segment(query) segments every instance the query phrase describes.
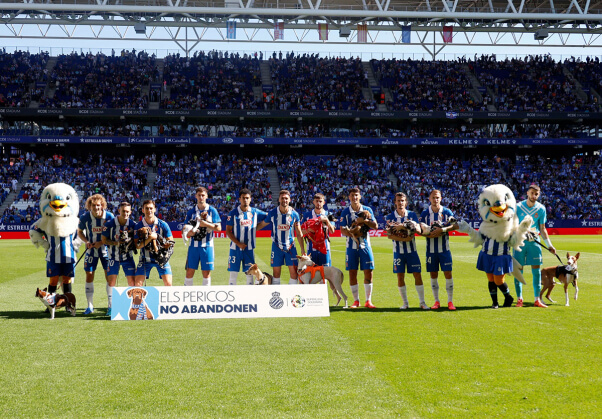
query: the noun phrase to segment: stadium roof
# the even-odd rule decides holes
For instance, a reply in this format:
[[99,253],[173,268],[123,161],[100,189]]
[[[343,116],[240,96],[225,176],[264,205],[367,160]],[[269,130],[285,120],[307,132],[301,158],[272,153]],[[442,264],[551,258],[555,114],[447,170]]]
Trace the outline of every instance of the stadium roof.
[[[397,44],[402,42],[403,27],[411,25],[414,44],[422,45],[445,44],[436,34],[441,34],[444,25],[453,27],[455,45],[498,44],[518,45],[528,39],[535,45],[544,46],[556,45],[585,47],[602,45],[599,41],[602,33],[602,1],[592,0],[437,0],[227,0],[205,1],[183,0],[26,0],[20,1],[0,0],[0,23],[5,32],[0,32],[0,37],[75,39],[156,40],[180,42],[227,41],[227,22],[236,22],[236,29],[241,33],[236,40],[254,42],[273,41],[275,24],[283,21],[285,31],[293,33],[287,37],[287,42],[322,43],[318,38],[319,24],[327,24],[331,35],[328,43],[344,43],[357,42],[358,24],[367,24],[368,43]],[[89,29],[88,35],[82,35],[76,29],[84,26]],[[477,33],[486,33],[486,42],[481,35],[475,42]]]

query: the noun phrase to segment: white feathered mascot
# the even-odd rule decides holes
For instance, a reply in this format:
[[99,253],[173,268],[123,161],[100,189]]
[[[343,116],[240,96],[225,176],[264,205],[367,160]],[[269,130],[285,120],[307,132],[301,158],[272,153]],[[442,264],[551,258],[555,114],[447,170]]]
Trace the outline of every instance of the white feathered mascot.
[[71,292],[76,262],[76,254],[82,242],[77,236],[79,205],[79,199],[75,190],[69,185],[62,183],[55,183],[47,186],[42,192],[39,203],[41,216],[31,227],[29,234],[33,244],[37,247],[42,247],[46,250],[47,274],[49,281],[48,292],[55,294],[59,281],[63,282],[63,293]]
[[505,297],[503,307],[510,307],[514,299],[510,294],[509,288],[505,281],[505,275],[510,272],[520,281],[524,283],[524,279],[521,274],[519,264],[512,258],[511,249],[519,250],[523,246],[528,230],[532,223],[532,219],[528,215],[519,225],[516,210],[517,204],[513,193],[509,188],[500,184],[485,187],[481,192],[478,199],[478,207],[479,213],[482,218],[479,231],[474,230],[464,221],[459,222],[459,231],[469,234],[471,243],[481,247],[477,263],[477,269],[485,272],[488,279],[488,287],[493,303],[492,308],[498,308],[497,288],[499,288]]

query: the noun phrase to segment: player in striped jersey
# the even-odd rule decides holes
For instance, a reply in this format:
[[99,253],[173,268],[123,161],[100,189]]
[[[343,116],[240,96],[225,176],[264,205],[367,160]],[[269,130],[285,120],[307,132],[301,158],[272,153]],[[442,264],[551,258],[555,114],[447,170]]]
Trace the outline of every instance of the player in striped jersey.
[[[415,281],[415,285],[420,301],[420,307],[426,310],[430,309],[426,304],[424,296],[424,288],[421,273],[421,263],[417,251],[415,237],[413,234],[406,237],[394,236],[389,234],[388,238],[393,240],[393,273],[397,274],[399,292],[403,300],[403,304],[400,308],[403,310],[409,307],[405,282],[405,271],[413,274]],[[407,201],[406,195],[399,191],[395,196],[395,211],[385,217],[385,220],[400,224],[408,220],[416,222],[416,230],[420,235],[421,231],[418,218],[415,212],[406,209]]]
[[[305,222],[311,219],[319,218],[323,224],[324,235],[326,238],[325,244],[327,253],[324,254],[313,248],[313,244],[311,240],[308,241],[308,254],[316,265],[327,266],[331,266],[331,258],[329,234],[334,233],[336,227],[329,221],[328,217],[329,213],[324,209],[325,199],[324,194],[316,193],[313,198],[314,209],[305,213],[301,222]],[[301,231],[305,234],[307,232]]]
[[[530,230],[535,230],[543,239],[552,254],[556,254],[556,250],[551,242],[545,226],[547,220],[546,209],[541,203],[537,202],[541,191],[539,186],[535,184],[531,184],[528,189],[527,194],[527,199],[521,202],[517,206],[517,215],[520,223],[528,214],[534,219]],[[541,246],[533,242],[527,241],[520,251],[514,251],[514,258],[523,266],[530,265],[533,277],[534,299],[534,306],[544,308],[548,307],[540,300],[541,284],[541,265],[543,260]],[[522,284],[515,278],[515,287],[518,299],[516,306],[523,307]]]
[[[254,252],[256,245],[256,234],[257,230],[268,224],[263,221],[267,218],[267,213],[256,208],[251,207],[251,191],[245,188],[239,191],[239,199],[240,205],[229,213],[226,222],[226,233],[231,242],[228,261],[228,271],[230,272],[229,285],[236,285],[238,273],[242,267],[245,272],[255,263]],[[253,284],[253,277],[247,274],[246,281],[247,284]]]
[[[429,196],[430,206],[422,212],[420,219],[422,231],[426,233],[427,251],[426,249],[427,270],[430,274],[431,281],[431,285],[435,302],[431,309],[440,309],[438,276],[439,268],[443,271],[446,282],[446,289],[448,296],[448,306],[449,310],[456,310],[453,301],[452,256],[449,244],[449,231],[458,230],[458,224],[446,225],[454,214],[451,210],[441,205],[442,196],[440,190],[433,190]],[[442,229],[432,225],[437,221],[443,225]]]
[[[354,298],[354,302],[350,308],[358,308],[360,305],[359,297],[358,272],[358,268],[364,271],[364,285],[366,298],[365,307],[370,308],[375,308],[371,301],[373,284],[374,257],[371,247],[369,235],[365,240],[361,240],[359,245],[349,234],[346,230],[341,229],[341,234],[346,237],[346,269],[349,273],[350,285]],[[349,197],[350,205],[341,212],[340,225],[350,227],[357,218],[357,213],[367,210],[371,218],[362,222],[357,220],[372,229],[378,228],[373,211],[370,207],[361,204],[361,194],[359,188],[352,188],[349,192]]]
[[135,286],[135,278],[136,264],[133,258],[134,253],[132,249],[126,253],[120,253],[120,232],[124,231],[128,232],[129,237],[133,239],[135,230],[135,221],[130,219],[131,211],[131,204],[125,201],[120,203],[118,216],[106,222],[102,234],[102,242],[107,246],[108,256],[108,277],[107,287],[108,303],[107,316],[111,316],[112,287],[116,286],[117,278],[121,267],[126,277],[128,286]]
[[[202,270],[203,280],[203,285],[211,285],[211,272],[214,268],[214,252],[213,231],[217,232],[221,231],[221,219],[216,209],[212,206],[207,204],[208,190],[204,187],[197,187],[195,195],[197,204],[189,210],[186,216],[186,222],[195,227],[187,233],[190,243],[188,250],[186,264],[186,275],[184,285],[189,286],[193,286],[193,277],[200,264]],[[199,239],[197,235],[202,228],[206,234],[203,238]],[[198,221],[199,229],[195,228]],[[205,215],[206,219],[200,219]]]
[[[148,199],[143,202],[143,210],[144,216],[140,222],[136,224],[135,228],[136,232],[136,245],[139,250],[141,248],[139,262],[137,266],[135,280],[137,286],[142,286],[144,282],[149,276],[153,268],[156,268],[165,286],[172,286],[172,271],[168,261],[162,268],[159,264],[150,254],[149,250],[145,248],[152,240],[157,240],[159,233],[164,239],[173,241],[173,236],[169,225],[164,221],[157,218],[155,214],[156,210],[155,202],[151,199]],[[151,228],[151,234],[146,240],[138,236],[138,231],[144,227]]]
[[281,267],[285,264],[288,266],[290,275],[289,284],[294,284],[298,283],[297,264],[297,251],[294,243],[295,233],[299,243],[302,254],[305,254],[303,235],[301,231],[299,214],[290,206],[290,192],[287,190],[281,190],[279,194],[279,206],[269,211],[265,221],[272,223],[271,239],[272,237],[271,264],[273,271],[273,277],[272,284],[276,285],[280,284],[281,272]]
[[104,270],[106,280],[108,283],[108,262],[107,249],[102,240],[102,234],[105,223],[114,218],[113,214],[107,211],[107,203],[104,197],[99,194],[94,194],[87,199],[85,207],[88,212],[81,217],[78,228],[78,236],[86,244],[86,255],[84,261],[84,270],[86,274],[86,281],[85,290],[88,306],[83,314],[90,314],[94,312],[93,302],[95,273],[99,260]]

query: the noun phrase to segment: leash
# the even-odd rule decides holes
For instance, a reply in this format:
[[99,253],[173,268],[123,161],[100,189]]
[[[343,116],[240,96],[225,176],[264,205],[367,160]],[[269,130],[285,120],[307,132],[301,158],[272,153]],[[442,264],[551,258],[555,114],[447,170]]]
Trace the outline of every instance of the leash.
[[75,269],[79,263],[86,253],[87,252],[87,248],[78,259],[74,267],[74,271]]
[[[540,246],[545,249],[549,251],[550,251],[550,249],[539,241],[534,238],[533,237],[533,241]],[[554,254],[562,265],[566,265],[561,259],[558,255],[559,254],[554,253]]]

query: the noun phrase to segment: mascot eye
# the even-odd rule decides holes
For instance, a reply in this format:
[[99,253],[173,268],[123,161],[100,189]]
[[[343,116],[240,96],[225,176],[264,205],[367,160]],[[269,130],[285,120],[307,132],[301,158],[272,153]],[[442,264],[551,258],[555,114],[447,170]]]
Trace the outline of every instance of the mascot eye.
[[48,193],[47,192],[46,199],[51,199],[51,195],[52,194]]
[[71,200],[71,195],[67,195],[66,200]]
[[491,205],[489,200],[485,199],[483,201],[483,205],[489,206]]

